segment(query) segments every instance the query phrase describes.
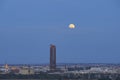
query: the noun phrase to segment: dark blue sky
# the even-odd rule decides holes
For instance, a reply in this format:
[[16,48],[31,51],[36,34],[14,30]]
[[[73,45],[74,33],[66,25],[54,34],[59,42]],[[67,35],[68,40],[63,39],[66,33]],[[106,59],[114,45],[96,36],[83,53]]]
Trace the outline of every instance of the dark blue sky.
[[[57,62],[62,63],[71,63],[69,62],[77,63],[120,63],[120,8],[120,1],[118,0],[0,0],[0,63],[5,63],[6,60],[8,64],[9,63],[49,63],[49,50],[50,44],[55,44],[57,48]],[[77,27],[74,29],[69,29],[68,26],[70,23],[74,23]]]

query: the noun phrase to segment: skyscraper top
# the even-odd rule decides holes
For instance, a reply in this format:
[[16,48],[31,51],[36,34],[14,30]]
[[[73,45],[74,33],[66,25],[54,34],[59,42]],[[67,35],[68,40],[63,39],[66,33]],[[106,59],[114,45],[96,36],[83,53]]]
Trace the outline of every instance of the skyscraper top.
[[54,44],[50,44],[51,47],[55,47],[55,45]]

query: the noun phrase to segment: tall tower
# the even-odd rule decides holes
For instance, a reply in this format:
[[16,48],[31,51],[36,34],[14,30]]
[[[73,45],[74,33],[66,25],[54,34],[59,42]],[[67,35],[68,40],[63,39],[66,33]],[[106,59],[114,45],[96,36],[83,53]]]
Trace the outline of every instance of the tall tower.
[[50,47],[50,70],[54,71],[56,68],[56,46],[51,44]]
[[9,68],[8,64],[5,64],[4,69],[5,67],[5,69],[6,74],[9,70]]

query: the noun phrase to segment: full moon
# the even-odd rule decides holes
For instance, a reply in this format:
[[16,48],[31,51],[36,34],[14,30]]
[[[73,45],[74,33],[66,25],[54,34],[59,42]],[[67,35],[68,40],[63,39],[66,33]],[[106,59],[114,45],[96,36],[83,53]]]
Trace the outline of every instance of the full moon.
[[75,25],[74,24],[70,24],[69,27],[70,29],[74,29],[75,27]]

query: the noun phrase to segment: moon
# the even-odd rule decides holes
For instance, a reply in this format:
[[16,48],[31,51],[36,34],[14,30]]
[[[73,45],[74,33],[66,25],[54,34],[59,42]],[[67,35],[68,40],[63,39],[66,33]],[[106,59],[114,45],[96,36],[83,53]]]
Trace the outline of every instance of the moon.
[[74,29],[75,27],[75,25],[73,24],[69,24],[69,28],[71,29]]

